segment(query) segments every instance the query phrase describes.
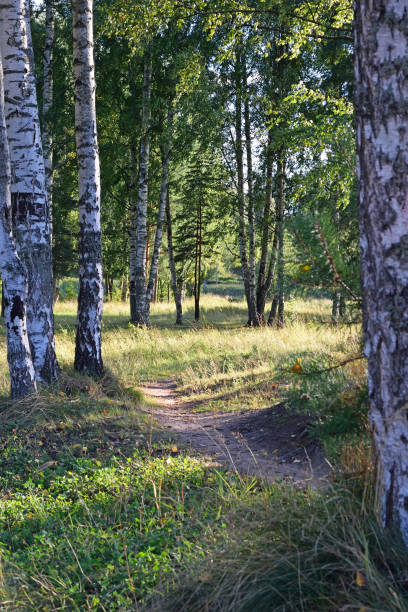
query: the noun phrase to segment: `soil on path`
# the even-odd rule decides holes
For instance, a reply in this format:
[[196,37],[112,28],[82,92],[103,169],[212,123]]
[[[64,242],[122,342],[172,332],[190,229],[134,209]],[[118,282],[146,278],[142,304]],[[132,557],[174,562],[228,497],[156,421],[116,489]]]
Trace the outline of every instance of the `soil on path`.
[[224,465],[243,475],[256,475],[270,481],[287,480],[299,486],[321,486],[329,473],[329,466],[317,441],[309,432],[311,420],[305,415],[295,414],[284,405],[280,404],[265,409],[215,413],[194,413],[195,403],[182,401],[174,380],[161,380],[140,388],[142,392],[153,400],[151,411],[158,424],[170,430],[179,440],[217,463]]

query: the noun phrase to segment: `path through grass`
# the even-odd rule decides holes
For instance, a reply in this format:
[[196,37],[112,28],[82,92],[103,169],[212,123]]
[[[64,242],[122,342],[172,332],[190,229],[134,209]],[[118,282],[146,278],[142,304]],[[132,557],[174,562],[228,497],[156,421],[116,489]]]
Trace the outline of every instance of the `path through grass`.
[[[140,330],[128,325],[127,305],[106,304],[104,322],[104,358],[109,374],[98,384],[72,371],[75,316],[73,303],[60,303],[56,310],[57,350],[64,374],[54,389],[42,390],[39,396],[13,405],[6,400],[8,385],[3,334],[0,358],[0,484],[0,548],[1,552],[0,607],[6,610],[188,610],[329,610],[334,609],[407,610],[404,551],[380,535],[373,516],[369,466],[364,435],[364,364],[360,361],[319,378],[296,375],[290,371],[299,358],[304,371],[323,367],[359,351],[359,329],[347,326],[332,328],[328,302],[296,301],[288,304],[288,326],[282,330],[244,328],[245,304],[205,295],[203,299],[203,322],[197,327],[192,320],[192,303],[186,302],[186,326],[176,329],[172,304],[153,305],[152,329]],[[268,484],[217,469],[155,428],[145,411],[138,386],[173,375],[185,397],[201,403],[201,410],[222,411],[268,407],[281,400],[312,415],[319,435],[344,468],[327,491],[294,490],[281,482]]]

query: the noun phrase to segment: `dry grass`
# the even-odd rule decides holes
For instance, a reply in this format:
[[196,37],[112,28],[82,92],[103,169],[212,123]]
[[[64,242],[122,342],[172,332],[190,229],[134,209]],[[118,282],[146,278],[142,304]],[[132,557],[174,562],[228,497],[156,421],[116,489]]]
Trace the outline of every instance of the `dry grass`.
[[[172,303],[152,305],[152,328],[140,330],[128,325],[128,305],[106,304],[104,320],[104,359],[109,375],[99,384],[72,372],[75,335],[75,303],[58,303],[55,314],[57,351],[64,373],[56,387],[15,405],[7,401],[8,377],[3,334],[0,357],[1,430],[4,434],[0,454],[5,493],[0,502],[0,519],[3,535],[4,573],[0,573],[0,606],[9,610],[110,609],[183,610],[187,612],[267,611],[408,611],[407,554],[396,537],[381,532],[373,513],[372,474],[368,439],[359,432],[339,436],[336,454],[342,467],[336,484],[323,492],[297,491],[281,484],[269,485],[213,470],[188,454],[173,457],[168,442],[152,443],[147,424],[140,415],[137,387],[146,381],[174,377],[187,397],[205,401],[205,409],[226,410],[266,406],[284,398],[299,409],[314,411],[328,431],[345,409],[359,412],[365,374],[365,362],[356,362],[322,377],[295,376],[290,370],[298,358],[305,371],[319,369],[360,351],[360,330],[355,326],[331,327],[328,301],[295,300],[287,304],[287,325],[283,330],[245,328],[245,304],[206,294],[203,298],[203,321],[194,325],[191,299],[185,303],[185,326],[176,329]],[[144,531],[138,525],[141,507],[147,519]]]

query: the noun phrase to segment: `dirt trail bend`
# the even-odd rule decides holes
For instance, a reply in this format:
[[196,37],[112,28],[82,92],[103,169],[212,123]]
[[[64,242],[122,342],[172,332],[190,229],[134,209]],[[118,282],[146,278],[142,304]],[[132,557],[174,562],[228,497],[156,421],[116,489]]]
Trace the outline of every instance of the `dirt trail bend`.
[[176,438],[217,463],[222,464],[242,475],[258,475],[268,480],[288,480],[299,486],[309,485],[317,487],[323,483],[329,472],[329,467],[322,450],[317,441],[309,433],[310,418],[305,415],[295,414],[282,404],[263,409],[216,413],[194,413],[194,403],[183,402],[180,398],[175,381],[171,379],[159,381],[139,388],[145,395],[153,400],[151,411],[158,424],[172,431]]

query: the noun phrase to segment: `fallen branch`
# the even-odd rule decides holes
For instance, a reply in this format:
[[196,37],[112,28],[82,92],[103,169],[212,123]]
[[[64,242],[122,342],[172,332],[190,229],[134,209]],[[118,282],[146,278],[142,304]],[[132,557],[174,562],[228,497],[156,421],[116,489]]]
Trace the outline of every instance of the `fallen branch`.
[[348,358],[345,360],[327,368],[319,370],[314,370],[306,372],[302,370],[301,366],[295,370],[292,368],[287,372],[299,374],[297,375],[310,376],[319,375],[325,373],[341,368],[348,364],[365,358],[364,354],[359,354],[359,355]]

